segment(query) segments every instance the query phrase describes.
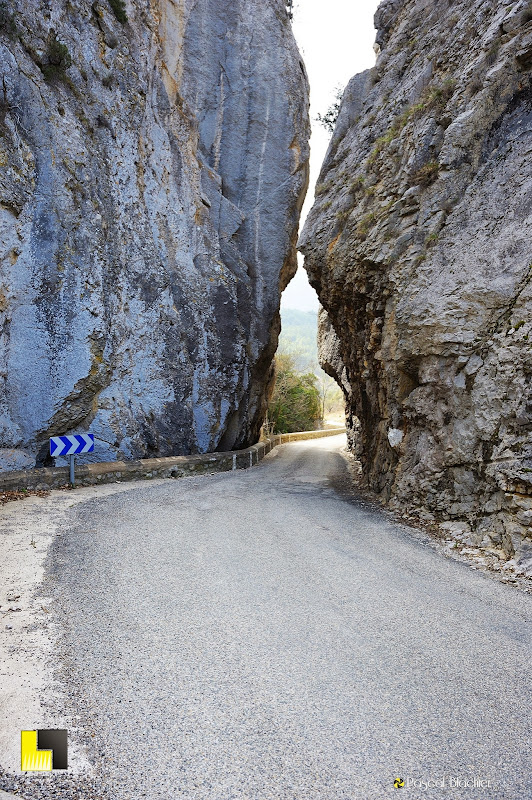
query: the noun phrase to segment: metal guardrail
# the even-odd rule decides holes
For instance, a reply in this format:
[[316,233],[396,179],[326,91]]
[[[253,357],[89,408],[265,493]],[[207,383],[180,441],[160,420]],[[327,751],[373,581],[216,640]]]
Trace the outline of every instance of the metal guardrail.
[[[97,485],[104,483],[165,477],[177,478],[189,475],[248,468],[256,464],[276,446],[292,442],[337,435],[345,432],[345,428],[319,430],[276,435],[243,450],[134,460],[130,461],[98,462],[78,466],[76,484],[80,486]],[[65,466],[8,472],[0,474],[0,491],[25,490],[63,488],[69,484],[69,468]]]

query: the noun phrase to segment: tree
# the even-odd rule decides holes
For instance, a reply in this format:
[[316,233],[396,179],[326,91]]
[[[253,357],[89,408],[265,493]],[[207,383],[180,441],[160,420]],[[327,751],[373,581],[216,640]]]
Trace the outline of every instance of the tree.
[[297,372],[294,359],[290,354],[277,354],[275,365],[276,375],[274,388],[268,408],[268,417],[275,433],[283,433],[314,429],[317,421],[321,419],[321,404],[316,375],[312,373],[301,374]]
[[318,390],[320,398],[321,417],[324,422],[329,415],[341,416],[345,410],[345,399],[342,391],[334,379],[320,369],[319,373],[317,377]]
[[316,120],[332,134],[338,118],[339,113],[344,90],[341,86],[336,86],[334,98],[325,115],[317,114]]

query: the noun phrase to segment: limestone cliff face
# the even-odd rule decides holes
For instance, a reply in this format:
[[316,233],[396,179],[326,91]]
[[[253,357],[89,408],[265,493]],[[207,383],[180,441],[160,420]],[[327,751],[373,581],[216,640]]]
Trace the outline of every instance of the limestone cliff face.
[[279,327],[279,294],[295,271],[298,219],[307,183],[308,141],[308,83],[282,0],[154,0],[51,2],[8,0],[0,4],[0,464],[4,469],[44,463],[50,435],[92,429],[97,438],[96,460],[198,452],[245,446],[258,438]]
[[326,311],[322,348],[330,374],[341,375],[353,432],[360,422],[360,434],[353,437],[368,483],[394,506],[416,508],[428,519],[456,520],[466,542],[516,555],[521,564],[531,563],[532,485],[532,284],[532,2],[417,0],[385,0],[375,16],[380,51],[375,68],[352,79],[345,92],[337,125],[321,174],[313,208],[300,240],[307,271]]

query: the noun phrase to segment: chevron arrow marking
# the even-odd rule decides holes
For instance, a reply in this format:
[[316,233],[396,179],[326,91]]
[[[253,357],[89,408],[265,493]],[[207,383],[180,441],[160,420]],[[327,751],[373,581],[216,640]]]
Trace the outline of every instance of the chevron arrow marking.
[[94,451],[94,434],[86,433],[88,434],[80,434],[52,437],[50,440],[50,455],[54,457],[66,456]]

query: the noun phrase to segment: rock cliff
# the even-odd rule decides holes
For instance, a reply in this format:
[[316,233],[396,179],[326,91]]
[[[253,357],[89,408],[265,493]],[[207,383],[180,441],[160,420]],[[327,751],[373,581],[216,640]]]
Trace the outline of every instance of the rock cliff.
[[295,271],[298,221],[308,178],[308,91],[306,73],[293,39],[285,4],[279,0],[151,0],[78,0],[3,0],[0,6],[0,465],[3,469],[45,464],[49,436],[90,429],[96,434],[95,460],[189,453],[243,447],[258,439],[279,329],[279,294]]
[[306,269],[323,305],[321,344],[323,364],[345,390],[352,445],[358,452],[366,480],[392,507],[416,510],[424,519],[440,521],[465,543],[496,552],[502,560],[513,556],[522,569],[532,569],[532,347],[532,87],[532,3],[491,0],[384,0],[375,16],[378,56],[375,68],[353,78],[345,91],[337,123],[316,191],[316,200],[301,237]]

